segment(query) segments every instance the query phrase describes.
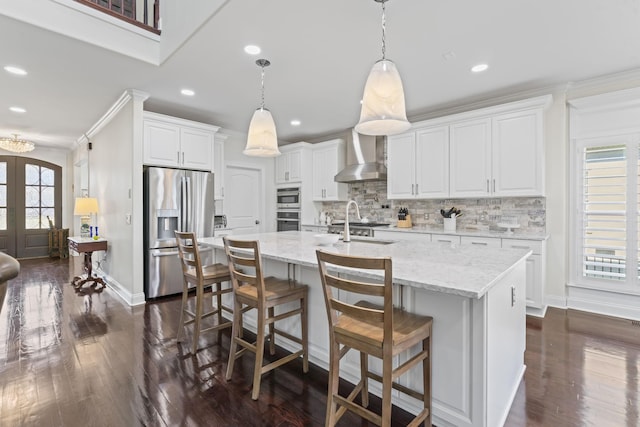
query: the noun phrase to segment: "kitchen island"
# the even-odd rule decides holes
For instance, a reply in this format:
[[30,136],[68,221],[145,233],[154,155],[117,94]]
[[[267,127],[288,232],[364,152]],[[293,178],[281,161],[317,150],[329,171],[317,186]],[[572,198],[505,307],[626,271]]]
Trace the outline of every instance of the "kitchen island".
[[[390,256],[393,260],[394,303],[411,312],[432,316],[434,320],[433,345],[433,422],[439,426],[475,426],[492,427],[503,425],[524,371],[525,329],[525,262],[531,251],[520,249],[504,249],[426,242],[381,242],[374,239],[364,239],[327,246],[316,246],[312,232],[283,232],[236,236],[248,240],[259,240],[266,274],[282,277],[293,277],[309,285],[309,338],[310,362],[327,369],[329,340],[326,312],[315,251],[321,249],[337,253],[364,256]],[[349,352],[341,377],[356,383],[359,372],[357,354]],[[198,242],[216,248],[216,261],[225,262],[222,238],[204,238]],[[419,410],[419,403],[406,396],[394,395],[394,404],[414,413]],[[414,374],[400,378],[400,383],[420,389],[420,374]],[[282,327],[297,334],[299,325],[293,322]],[[376,359],[371,359],[371,368],[380,372],[382,368]],[[294,345],[283,340],[277,343],[285,348],[294,349]],[[255,330],[255,324],[250,321],[244,325]],[[379,392],[374,381],[371,385],[372,392]],[[408,353],[399,357],[404,360],[412,355]]]

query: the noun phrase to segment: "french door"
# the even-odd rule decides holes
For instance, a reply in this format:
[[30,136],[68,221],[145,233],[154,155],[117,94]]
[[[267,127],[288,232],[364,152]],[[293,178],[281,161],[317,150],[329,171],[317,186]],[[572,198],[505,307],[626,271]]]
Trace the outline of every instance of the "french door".
[[48,242],[49,220],[55,225],[60,225],[62,220],[61,209],[61,167],[44,161],[30,158],[13,156],[0,156],[0,250],[18,258],[27,258],[48,256]]

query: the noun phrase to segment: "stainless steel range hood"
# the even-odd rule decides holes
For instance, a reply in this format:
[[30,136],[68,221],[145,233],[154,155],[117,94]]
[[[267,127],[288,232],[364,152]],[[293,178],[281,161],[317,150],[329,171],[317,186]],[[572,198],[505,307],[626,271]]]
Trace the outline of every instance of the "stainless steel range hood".
[[359,134],[353,129],[347,143],[347,166],[334,177],[334,181],[339,182],[355,182],[375,180],[386,180],[387,176],[387,171],[384,162],[386,136],[372,136]]

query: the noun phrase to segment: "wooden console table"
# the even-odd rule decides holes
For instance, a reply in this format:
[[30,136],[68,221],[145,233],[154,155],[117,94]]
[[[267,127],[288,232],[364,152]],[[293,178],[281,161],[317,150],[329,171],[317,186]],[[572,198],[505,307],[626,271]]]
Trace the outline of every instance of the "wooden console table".
[[[96,240],[86,237],[68,237],[69,249],[78,253],[84,253],[84,270],[87,276],[86,278],[79,276],[74,277],[71,283],[77,292],[84,293],[82,286],[88,283],[93,283],[89,286],[96,288],[94,292],[101,292],[106,286],[106,285],[102,278],[93,276],[92,271],[92,255],[94,251],[107,251],[107,240],[102,238]],[[100,288],[96,287],[100,284]]]

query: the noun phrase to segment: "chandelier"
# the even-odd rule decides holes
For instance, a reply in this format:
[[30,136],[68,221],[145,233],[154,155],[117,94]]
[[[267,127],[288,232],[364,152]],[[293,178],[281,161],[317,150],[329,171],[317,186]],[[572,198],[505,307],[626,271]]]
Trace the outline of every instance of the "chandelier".
[[19,153],[23,153],[33,151],[35,147],[34,143],[26,140],[18,139],[18,134],[13,134],[13,138],[5,137],[0,138],[0,148],[9,151]]

